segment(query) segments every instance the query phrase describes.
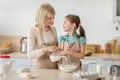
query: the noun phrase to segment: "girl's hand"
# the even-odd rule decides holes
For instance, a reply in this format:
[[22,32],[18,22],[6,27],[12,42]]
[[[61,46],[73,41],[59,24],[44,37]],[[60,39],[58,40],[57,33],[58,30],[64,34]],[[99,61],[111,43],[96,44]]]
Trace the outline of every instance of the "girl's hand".
[[71,51],[71,48],[67,47],[65,47],[64,51],[69,52]]
[[61,52],[62,55],[71,54],[71,50],[72,51],[70,48],[66,48],[65,50]]

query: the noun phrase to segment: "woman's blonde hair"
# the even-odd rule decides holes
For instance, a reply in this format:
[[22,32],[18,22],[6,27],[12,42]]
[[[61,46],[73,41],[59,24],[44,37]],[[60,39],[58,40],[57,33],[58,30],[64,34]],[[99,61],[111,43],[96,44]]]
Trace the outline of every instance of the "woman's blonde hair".
[[53,15],[55,15],[55,11],[53,7],[48,3],[44,3],[40,5],[36,13],[35,19],[36,25],[40,28],[41,28],[45,26],[45,22],[47,17],[48,12],[49,13]]

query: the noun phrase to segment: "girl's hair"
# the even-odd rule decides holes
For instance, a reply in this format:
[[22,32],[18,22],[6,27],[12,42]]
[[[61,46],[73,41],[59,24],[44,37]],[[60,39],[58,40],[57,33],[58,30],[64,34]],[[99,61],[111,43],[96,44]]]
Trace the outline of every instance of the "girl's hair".
[[50,13],[50,14],[55,15],[55,11],[53,7],[48,3],[44,3],[42,4],[41,4],[36,12],[35,21],[37,26],[40,27],[40,28],[45,26],[45,22],[47,17],[47,14]]
[[77,30],[79,26],[80,27],[79,30],[80,35],[78,36],[82,36],[86,38],[85,31],[81,24],[81,22],[79,16],[71,14],[68,15],[64,17],[68,19],[66,20],[68,20],[72,23],[75,23],[76,24],[76,28]]

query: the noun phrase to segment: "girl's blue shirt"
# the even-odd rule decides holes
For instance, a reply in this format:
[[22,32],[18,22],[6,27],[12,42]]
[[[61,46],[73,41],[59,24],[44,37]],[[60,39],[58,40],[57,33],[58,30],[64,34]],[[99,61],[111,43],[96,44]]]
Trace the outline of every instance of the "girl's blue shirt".
[[[60,36],[58,39],[58,43],[62,43],[63,39],[65,42],[72,43],[76,42],[77,35],[78,34],[74,33],[72,39],[70,39],[68,34],[64,35],[65,36]],[[82,36],[80,36],[78,40],[78,43],[81,44],[86,44],[86,38]]]

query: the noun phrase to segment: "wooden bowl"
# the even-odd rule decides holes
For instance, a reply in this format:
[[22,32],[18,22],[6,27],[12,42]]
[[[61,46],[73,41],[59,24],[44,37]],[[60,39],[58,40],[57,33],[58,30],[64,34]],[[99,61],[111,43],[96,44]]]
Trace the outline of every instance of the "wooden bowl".
[[0,48],[0,54],[4,54],[10,52],[10,47],[6,47],[8,48]]

